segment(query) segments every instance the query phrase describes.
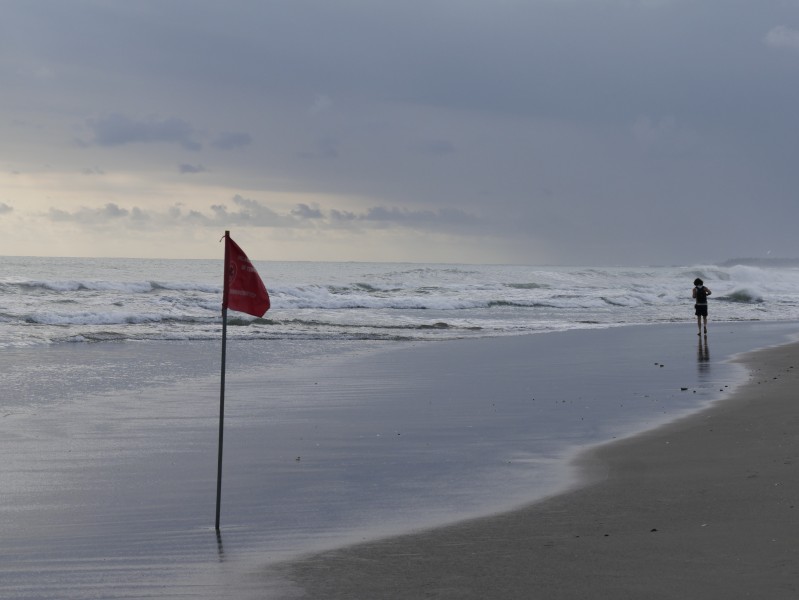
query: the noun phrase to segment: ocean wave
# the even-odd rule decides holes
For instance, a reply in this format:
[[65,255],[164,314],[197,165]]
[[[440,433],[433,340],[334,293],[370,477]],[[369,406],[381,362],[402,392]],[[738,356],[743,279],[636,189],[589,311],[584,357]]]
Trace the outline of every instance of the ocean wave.
[[762,296],[746,289],[739,289],[717,298],[717,300],[735,303],[752,304],[760,304],[765,301]]
[[67,326],[74,325],[136,325],[156,323],[175,324],[205,324],[214,322],[217,318],[190,316],[171,316],[155,313],[109,312],[82,312],[66,314],[50,312],[28,315],[16,320],[20,320],[25,323],[35,325]]
[[460,325],[443,321],[439,321],[419,323],[378,323],[374,322],[364,323],[339,322],[314,319],[295,319],[279,320],[255,319],[253,323],[283,327],[297,327],[320,330],[326,329],[341,330],[404,330],[408,331],[421,330],[450,330],[479,331],[483,327],[472,325]]
[[[283,328],[268,328],[234,327],[228,330],[228,340],[267,341],[273,340],[342,341],[423,341],[441,338],[441,331],[450,333],[448,340],[478,334],[481,328],[465,328],[453,327],[443,322],[413,327],[341,328],[330,327],[289,329]],[[119,331],[107,330],[74,332],[68,335],[54,335],[48,338],[42,338],[38,343],[64,343],[77,344],[84,343],[165,341],[169,342],[192,341],[221,341],[221,330],[217,328],[202,330],[128,329]],[[22,346],[11,340],[0,340],[0,348]],[[29,340],[29,345],[37,343]]]
[[86,343],[115,342],[127,341],[131,339],[130,335],[122,332],[108,331],[98,331],[96,332],[86,333],[70,336],[63,340],[69,343]]
[[[640,323],[676,322],[693,319],[692,280],[699,275],[713,291],[714,320],[793,319],[799,309],[799,268],[763,268],[756,265],[707,265],[629,268],[553,268],[493,265],[466,266],[327,263],[273,263],[261,272],[272,299],[272,310],[261,319],[232,311],[228,313],[229,335],[242,339],[413,339],[424,340],[515,334]],[[45,259],[22,259],[0,266],[0,347],[69,340],[79,341],[216,339],[221,331],[221,287],[219,261],[67,261],[57,265]]]
[[503,286],[513,289],[525,290],[538,289],[548,289],[552,287],[548,284],[536,283],[507,283]]
[[154,281],[149,283],[154,290],[178,291],[187,292],[199,292],[209,294],[222,294],[222,285],[206,285],[195,283],[172,283],[156,282]]
[[206,285],[195,283],[169,283],[153,281],[103,281],[81,280],[56,280],[50,281],[40,280],[0,281],[0,291],[7,293],[38,291],[62,293],[87,292],[110,292],[134,294],[145,294],[160,290],[171,291],[213,293],[221,294],[222,286]]
[[324,286],[304,286],[291,288],[284,287],[272,290],[273,307],[295,309],[329,309],[333,310],[352,309],[386,309],[419,310],[435,309],[442,310],[454,310],[486,306],[486,301],[479,298],[469,298],[464,295],[446,295],[424,292],[416,294],[400,292],[392,293],[385,291],[378,293],[367,293],[361,289],[349,288],[346,292],[340,288],[334,291]]

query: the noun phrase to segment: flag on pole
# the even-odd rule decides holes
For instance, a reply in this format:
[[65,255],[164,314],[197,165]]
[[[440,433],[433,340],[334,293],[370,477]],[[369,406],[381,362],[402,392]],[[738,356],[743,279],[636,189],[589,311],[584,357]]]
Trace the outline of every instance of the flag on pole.
[[266,288],[256,270],[244,252],[229,236],[229,231],[225,231],[225,266],[222,307],[222,345],[220,391],[218,456],[215,529],[218,535],[220,530],[224,425],[227,328],[227,310],[231,309],[258,317],[262,317],[270,307],[270,300]]
[[270,307],[270,299],[266,288],[258,273],[242,249],[226,234],[226,244],[225,253],[227,262],[222,305],[223,310],[227,308],[261,318]]

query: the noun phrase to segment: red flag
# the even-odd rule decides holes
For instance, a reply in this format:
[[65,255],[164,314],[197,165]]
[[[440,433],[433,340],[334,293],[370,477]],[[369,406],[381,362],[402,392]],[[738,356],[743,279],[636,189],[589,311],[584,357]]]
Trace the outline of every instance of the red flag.
[[254,267],[246,255],[241,249],[229,236],[227,232],[225,238],[226,244],[225,252],[226,274],[224,285],[222,308],[238,311],[258,317],[262,317],[270,307],[270,299],[264,284]]

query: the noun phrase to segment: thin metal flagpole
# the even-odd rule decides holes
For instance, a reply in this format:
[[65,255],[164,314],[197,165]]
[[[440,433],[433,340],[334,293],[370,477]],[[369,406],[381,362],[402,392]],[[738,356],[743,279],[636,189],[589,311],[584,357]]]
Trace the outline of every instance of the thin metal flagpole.
[[217,480],[216,503],[215,531],[219,532],[220,526],[221,495],[223,454],[224,420],[225,386],[226,362],[227,320],[228,280],[229,259],[227,239],[228,241],[229,231],[225,231],[225,245],[223,298],[222,307],[222,341],[221,364],[220,393],[219,420],[218,447],[218,457]]
[[224,416],[225,394],[226,349],[227,309],[225,308],[222,313],[222,319],[223,323],[222,334],[221,375],[220,395],[219,418],[218,451],[217,485],[216,498],[216,508],[215,529],[219,532],[220,526],[221,494],[223,454]]

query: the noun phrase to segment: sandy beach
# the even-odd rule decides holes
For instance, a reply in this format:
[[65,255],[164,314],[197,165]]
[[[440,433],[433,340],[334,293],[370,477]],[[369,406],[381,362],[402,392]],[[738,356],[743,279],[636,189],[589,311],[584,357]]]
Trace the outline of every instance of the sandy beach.
[[580,458],[587,485],[520,510],[419,533],[386,539],[318,555],[281,567],[280,572],[296,584],[295,596],[316,599],[453,599],[702,598],[796,598],[799,593],[799,422],[799,343],[747,354],[740,359],[749,370],[749,380],[731,396],[701,412],[647,433],[599,447]]

